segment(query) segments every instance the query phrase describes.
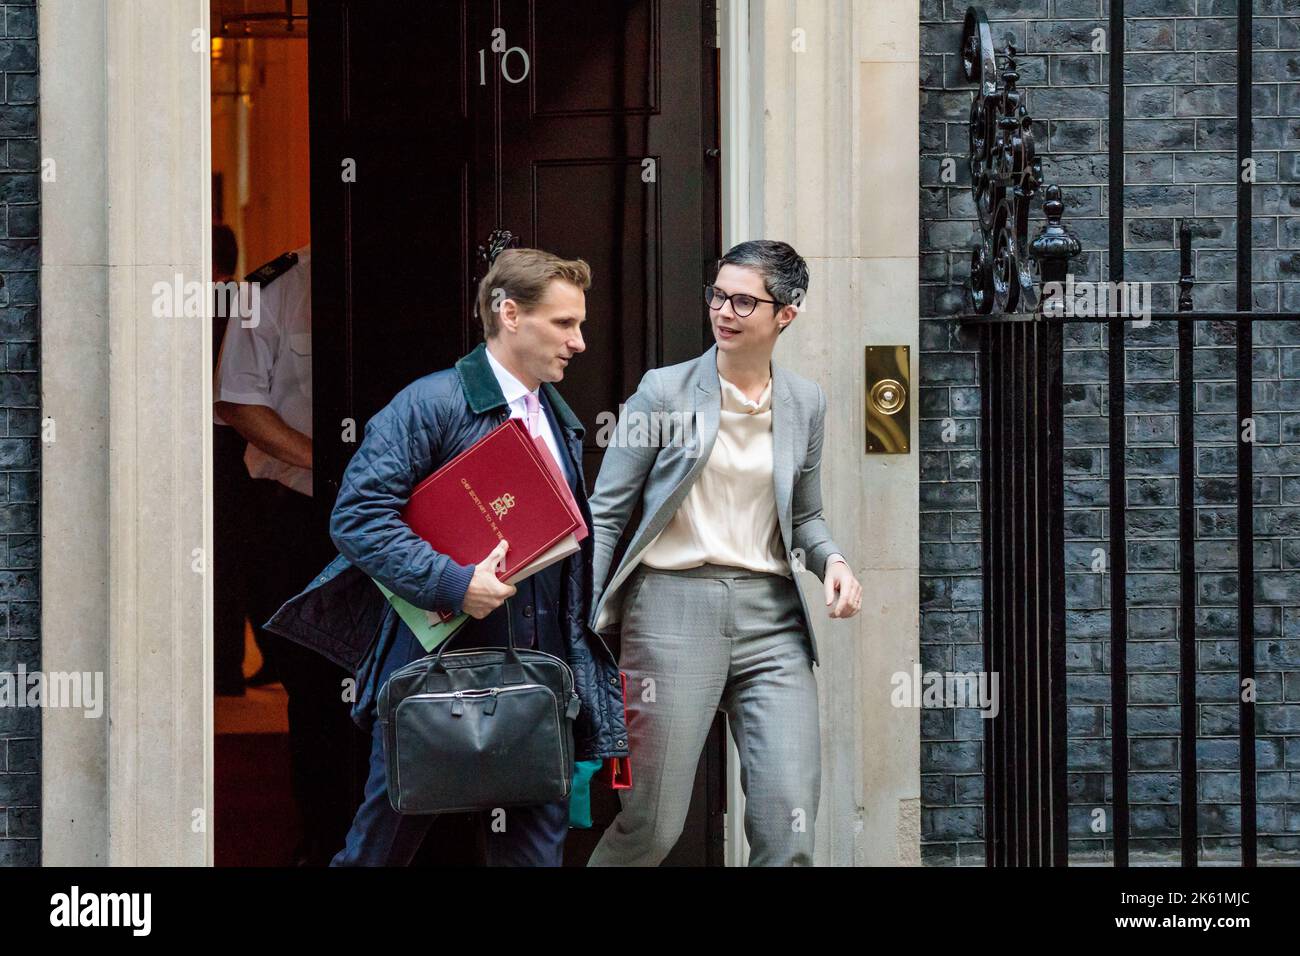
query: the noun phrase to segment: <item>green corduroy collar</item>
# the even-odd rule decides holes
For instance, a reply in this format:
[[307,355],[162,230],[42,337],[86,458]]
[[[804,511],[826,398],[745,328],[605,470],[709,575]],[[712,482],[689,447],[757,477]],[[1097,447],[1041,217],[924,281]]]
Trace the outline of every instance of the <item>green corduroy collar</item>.
[[[487,358],[486,343],[480,343],[474,350],[457,361],[455,366],[468,404],[477,415],[505,405],[506,401]],[[541,386],[562,428],[575,432],[580,439],[585,433],[585,428],[551,383],[543,382]]]

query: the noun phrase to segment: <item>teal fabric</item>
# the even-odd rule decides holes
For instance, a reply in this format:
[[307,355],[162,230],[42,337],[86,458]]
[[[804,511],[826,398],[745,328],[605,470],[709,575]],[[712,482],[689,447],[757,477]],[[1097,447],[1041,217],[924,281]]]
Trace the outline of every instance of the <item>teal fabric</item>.
[[570,827],[589,828],[593,825],[591,810],[591,779],[603,764],[604,760],[584,760],[575,762],[570,801]]

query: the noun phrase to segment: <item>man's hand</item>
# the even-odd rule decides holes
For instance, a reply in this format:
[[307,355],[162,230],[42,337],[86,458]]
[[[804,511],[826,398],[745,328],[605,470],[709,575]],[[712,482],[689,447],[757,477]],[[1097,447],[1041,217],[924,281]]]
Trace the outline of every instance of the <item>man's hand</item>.
[[832,618],[848,618],[854,616],[860,608],[862,588],[846,562],[836,560],[827,566],[824,578],[824,586],[826,605],[831,608],[829,615]]
[[508,548],[508,542],[503,539],[485,559],[477,565],[462,604],[463,611],[476,619],[484,618],[516,593],[516,587],[499,580],[496,573],[499,564],[503,561]]

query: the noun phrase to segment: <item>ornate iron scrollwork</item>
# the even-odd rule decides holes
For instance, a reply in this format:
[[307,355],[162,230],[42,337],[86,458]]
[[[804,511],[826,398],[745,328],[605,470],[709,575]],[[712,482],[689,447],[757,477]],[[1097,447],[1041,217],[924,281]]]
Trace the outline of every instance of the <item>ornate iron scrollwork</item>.
[[518,247],[518,238],[506,229],[494,229],[489,235],[485,244],[478,244],[476,252],[477,269],[470,286],[470,299],[474,301],[473,312],[478,319],[477,291],[482,278],[487,275],[499,254],[507,248]]
[[966,78],[977,85],[969,117],[969,170],[981,233],[981,245],[972,252],[970,274],[965,288],[969,310],[979,314],[1035,311],[1039,303],[1038,270],[1027,236],[1030,203],[1042,183],[1042,161],[1037,155],[1030,117],[1017,84],[1016,47],[1009,41],[1000,54],[995,50],[987,17],[982,8],[971,6],[966,13],[960,53]]
[[489,234],[486,245],[480,244],[477,248],[477,257],[479,265],[485,275],[499,254],[507,248],[517,247],[518,239],[509,230],[495,229]]

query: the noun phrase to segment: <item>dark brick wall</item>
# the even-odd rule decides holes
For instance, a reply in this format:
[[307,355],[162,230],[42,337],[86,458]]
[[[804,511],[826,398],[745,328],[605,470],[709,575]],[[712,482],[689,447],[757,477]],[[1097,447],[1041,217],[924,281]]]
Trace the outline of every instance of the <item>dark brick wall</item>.
[[[39,199],[41,168],[37,121],[37,11],[33,1],[11,0],[0,5],[0,275],[5,282],[0,291],[0,672],[33,671],[40,667],[38,578],[39,542],[40,433],[38,339]],[[38,864],[40,857],[40,711],[34,707],[0,707],[0,866]]]
[[[923,0],[921,32],[921,356],[922,660],[926,668],[964,670],[981,668],[976,341],[954,324],[976,225],[964,162],[970,92],[956,55],[966,2]],[[1230,0],[1130,0],[1126,5],[1126,278],[1153,282],[1153,310],[1172,310],[1177,276],[1176,221],[1188,217],[1194,230],[1197,309],[1235,309],[1235,3]],[[1133,862],[1173,860],[1178,847],[1177,595],[1178,591],[1176,330],[1167,322],[1128,328],[1126,360],[1131,851]],[[1300,322],[1257,323],[1254,347],[1257,719],[1259,862],[1300,859]],[[1109,580],[1091,569],[1094,548],[1108,549],[1108,362],[1103,328],[1069,325],[1065,366],[1069,757],[1071,862],[1107,861],[1110,843],[1088,827],[1094,807],[1110,808]],[[1232,327],[1196,326],[1198,738],[1202,859],[1236,861],[1240,843],[1236,695],[1235,335]],[[985,4],[997,43],[1013,36],[1046,179],[1064,186],[1068,224],[1082,241],[1084,253],[1072,266],[1077,278],[1097,280],[1107,275],[1108,56],[1091,52],[1094,27],[1108,28],[1106,0],[993,0]],[[1300,0],[1255,0],[1253,298],[1257,311],[1300,310]],[[922,715],[922,854],[927,865],[982,865],[982,721],[973,710],[933,710]],[[942,159],[957,158],[957,182],[942,180]],[[942,441],[945,418],[956,424],[955,442]]]

